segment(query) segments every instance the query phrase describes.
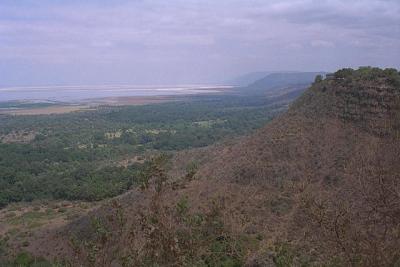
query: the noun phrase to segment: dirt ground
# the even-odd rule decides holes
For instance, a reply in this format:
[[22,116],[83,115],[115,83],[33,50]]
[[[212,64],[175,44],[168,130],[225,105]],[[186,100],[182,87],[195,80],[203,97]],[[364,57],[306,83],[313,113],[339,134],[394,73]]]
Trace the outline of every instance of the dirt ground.
[[177,100],[179,96],[155,96],[153,97],[115,97],[96,99],[90,100],[86,103],[81,105],[58,105],[47,107],[30,108],[12,109],[6,109],[0,110],[0,114],[17,115],[38,115],[59,114],[72,112],[81,111],[95,110],[98,106],[103,105],[115,106],[128,105],[139,105],[154,104]]
[[93,109],[88,106],[84,105],[74,106],[67,106],[59,105],[61,106],[42,107],[38,108],[18,109],[14,109],[2,110],[1,109],[0,114],[19,115],[39,115],[54,114],[58,114],[71,112],[83,110],[89,110]]

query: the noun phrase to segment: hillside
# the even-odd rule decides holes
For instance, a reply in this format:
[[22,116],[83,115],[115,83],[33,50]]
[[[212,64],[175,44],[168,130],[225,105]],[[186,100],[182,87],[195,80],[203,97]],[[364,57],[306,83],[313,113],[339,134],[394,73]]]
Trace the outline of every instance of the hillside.
[[400,226],[400,82],[400,73],[392,69],[361,68],[357,70],[346,69],[336,72],[334,76],[314,83],[288,110],[256,133],[227,145],[214,146],[197,154],[202,164],[195,167],[196,155],[185,153],[176,156],[175,161],[187,166],[184,177],[171,179],[168,175],[168,167],[162,158],[154,159],[143,182],[142,190],[132,191],[112,200],[101,208],[61,229],[36,236],[28,248],[32,253],[54,259],[68,259],[75,267],[79,262],[89,266],[310,266],[395,266],[399,264]]
[[[364,77],[360,69],[344,79],[341,71],[337,72],[337,78],[315,83],[298,99],[294,102],[289,110],[255,135],[244,140],[242,144],[235,145],[232,149],[236,149],[249,161],[264,163],[277,160],[277,157],[289,163],[291,157],[299,159],[306,155],[316,155],[310,151],[301,155],[285,152],[288,148],[302,147],[320,151],[323,146],[334,145],[334,141],[351,141],[355,143],[359,143],[358,139],[345,135],[357,130],[359,135],[366,134],[374,138],[397,137],[399,127],[398,112],[400,108],[399,95],[399,88],[385,76],[370,80],[369,75],[376,75],[367,73]],[[236,153],[229,153],[233,159],[219,159],[231,163],[225,168],[208,168],[213,170],[212,175],[218,175],[226,169],[233,171],[235,163],[247,165]],[[272,169],[263,165],[255,168],[252,164],[245,168],[271,171]],[[269,151],[273,152],[271,159],[263,159],[259,157]],[[343,149],[352,150],[348,145],[343,144]],[[339,156],[327,155],[335,161]],[[228,177],[235,177],[234,173],[222,175]],[[336,134],[340,136],[333,136],[330,140],[330,136]],[[327,140],[320,140],[327,137]],[[294,142],[293,145],[287,142]],[[261,174],[265,177],[269,175]]]

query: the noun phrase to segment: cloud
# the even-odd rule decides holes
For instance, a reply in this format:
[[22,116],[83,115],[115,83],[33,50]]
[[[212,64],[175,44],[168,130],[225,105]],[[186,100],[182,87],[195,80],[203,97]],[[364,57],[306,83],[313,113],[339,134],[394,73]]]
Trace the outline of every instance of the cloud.
[[311,46],[314,47],[327,48],[331,48],[335,46],[333,42],[322,40],[312,40],[311,42]]
[[[399,67],[400,57],[400,2],[393,0],[357,0],[353,1],[333,0],[250,0],[246,1],[234,0],[187,0],[153,1],[147,0],[125,1],[121,0],[77,1],[23,0],[19,1],[3,0],[0,4],[0,59],[3,63],[0,70],[5,74],[2,83],[10,83],[33,80],[31,74],[50,69],[59,69],[59,75],[72,82],[80,82],[83,78],[89,83],[95,81],[115,81],[141,83],[166,82],[223,80],[229,76],[255,70],[292,69],[302,70],[332,69],[346,65],[352,66],[374,64]],[[74,77],[82,77],[79,81]]]

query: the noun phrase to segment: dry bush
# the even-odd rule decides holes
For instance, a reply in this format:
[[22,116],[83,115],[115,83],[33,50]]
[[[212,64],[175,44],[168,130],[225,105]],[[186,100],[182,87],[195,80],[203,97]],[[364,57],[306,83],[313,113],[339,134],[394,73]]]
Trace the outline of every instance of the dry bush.
[[244,248],[249,241],[233,229],[224,197],[217,197],[210,199],[200,207],[192,207],[191,199],[184,194],[180,194],[177,198],[170,197],[174,194],[173,186],[166,183],[166,176],[163,167],[156,164],[152,168],[144,190],[149,200],[140,207],[135,209],[135,214],[127,213],[118,200],[112,201],[106,215],[92,218],[90,237],[81,243],[77,238],[73,239],[71,244],[75,252],[75,258],[85,262],[89,266],[109,266],[117,264],[124,266],[240,266],[243,262],[246,254]]
[[338,186],[323,188],[319,185],[310,184],[306,190],[300,194],[301,202],[296,219],[298,227],[304,230],[304,242],[308,242],[304,247],[310,246],[321,261],[326,262],[333,261],[335,258],[346,265],[357,266],[394,266],[400,262],[400,177],[399,144],[397,140],[393,140],[395,145],[388,145],[382,144],[372,145],[353,157],[348,166],[352,171],[345,175]]

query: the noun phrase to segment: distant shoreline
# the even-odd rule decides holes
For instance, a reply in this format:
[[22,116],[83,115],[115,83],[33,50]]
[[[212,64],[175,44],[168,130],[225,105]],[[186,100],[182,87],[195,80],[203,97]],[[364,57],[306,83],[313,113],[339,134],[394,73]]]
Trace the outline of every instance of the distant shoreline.
[[25,87],[16,87],[0,88],[0,102],[17,101],[57,101],[62,102],[77,103],[91,99],[95,99],[113,97],[151,97],[160,96],[183,95],[187,95],[205,93],[219,93],[233,88],[233,86],[221,85],[186,85],[164,86],[146,86],[124,85],[105,85],[93,86],[86,85],[82,86],[47,86]]
[[0,100],[0,114],[13,115],[34,115],[57,114],[79,111],[95,110],[100,106],[113,106],[136,105],[156,104],[181,100],[188,96],[203,94],[216,94],[225,92],[234,87],[228,86],[221,86],[219,87],[211,86],[209,87],[205,87],[187,88],[183,89],[179,92],[173,91],[173,94],[164,94],[169,88],[157,89],[158,95],[123,95],[99,97],[85,98],[67,101],[61,101],[46,99],[41,100],[37,98],[31,99],[3,101]]

